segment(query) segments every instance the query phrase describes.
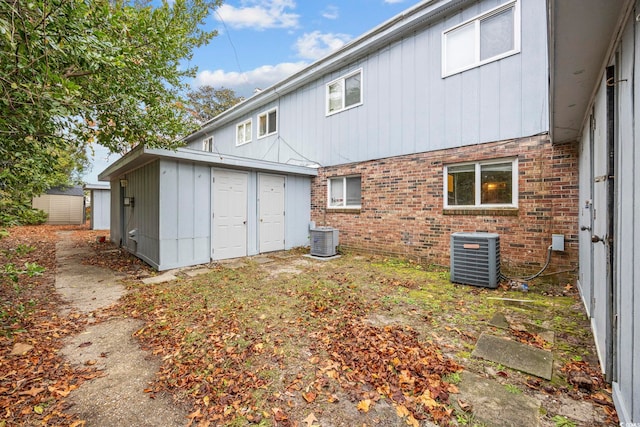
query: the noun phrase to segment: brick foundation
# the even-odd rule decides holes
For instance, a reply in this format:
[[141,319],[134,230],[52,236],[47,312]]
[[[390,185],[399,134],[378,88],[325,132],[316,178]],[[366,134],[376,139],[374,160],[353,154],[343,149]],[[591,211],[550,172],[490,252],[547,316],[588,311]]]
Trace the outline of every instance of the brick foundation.
[[[340,244],[346,247],[372,252],[396,255],[434,264],[449,265],[450,234],[454,232],[494,232],[500,234],[503,271],[520,274],[536,272],[544,263],[553,234],[563,234],[565,238],[565,252],[553,252],[549,272],[576,268],[578,261],[578,163],[576,144],[551,144],[547,135],[395,157],[323,168],[312,183],[312,218],[317,224],[337,227],[340,232]],[[461,162],[488,160],[504,157],[518,157],[519,195],[518,209],[443,210],[443,165]],[[327,178],[361,174],[362,201],[360,210],[327,210]]]

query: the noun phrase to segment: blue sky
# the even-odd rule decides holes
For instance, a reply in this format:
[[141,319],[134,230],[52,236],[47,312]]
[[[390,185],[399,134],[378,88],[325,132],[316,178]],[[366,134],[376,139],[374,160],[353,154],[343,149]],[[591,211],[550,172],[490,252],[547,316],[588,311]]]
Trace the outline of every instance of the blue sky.
[[[340,1],[310,0],[228,0],[209,17],[206,25],[219,33],[209,44],[197,50],[189,64],[198,67],[197,77],[190,82],[191,86],[208,85],[234,89],[238,95],[250,96],[257,87],[263,89],[285,78],[413,5],[418,0],[344,0]],[[97,175],[120,156],[108,154],[104,147],[95,147],[92,165],[82,179],[88,183],[98,183]]]

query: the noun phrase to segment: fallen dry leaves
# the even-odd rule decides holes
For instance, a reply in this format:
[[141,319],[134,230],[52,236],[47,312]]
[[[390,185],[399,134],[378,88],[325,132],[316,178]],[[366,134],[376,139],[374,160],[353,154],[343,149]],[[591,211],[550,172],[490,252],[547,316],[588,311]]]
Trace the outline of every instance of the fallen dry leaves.
[[395,405],[399,416],[406,417],[410,425],[415,420],[430,419],[442,425],[447,425],[452,412],[448,405],[449,392],[456,391],[454,386],[443,381],[442,376],[462,370],[459,365],[443,356],[437,346],[420,340],[418,334],[408,326],[392,326],[378,327],[370,325],[359,315],[362,310],[354,306],[347,306],[338,317],[333,314],[322,331],[318,335],[319,352],[325,353],[329,356],[317,372],[316,388],[321,391],[326,379],[333,379],[338,381],[342,389],[360,398],[357,409],[366,413],[381,398],[389,399]]
[[[65,363],[58,354],[64,338],[81,330],[87,321],[80,315],[58,316],[59,300],[54,288],[56,231],[73,229],[73,227],[43,226],[8,228],[10,235],[0,240],[0,265],[10,262],[20,266],[27,262],[33,262],[47,268],[42,275],[33,277],[20,276],[17,283],[8,280],[0,279],[0,396],[0,423],[13,426],[30,425],[83,425],[82,421],[71,415],[64,413],[65,405],[64,398],[84,381],[100,374],[93,369],[75,369]],[[14,251],[21,244],[35,249],[25,254]]]

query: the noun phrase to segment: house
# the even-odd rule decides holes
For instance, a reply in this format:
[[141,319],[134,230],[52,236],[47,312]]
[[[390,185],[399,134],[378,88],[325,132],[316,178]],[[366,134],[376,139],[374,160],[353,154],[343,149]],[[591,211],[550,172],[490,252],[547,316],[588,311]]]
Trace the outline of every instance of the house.
[[[635,142],[635,58],[638,4],[631,0],[425,0],[417,4],[310,66],[213,118],[185,140],[185,148],[172,151],[138,147],[104,171],[99,178],[112,182],[111,238],[160,269],[307,245],[310,223],[338,228],[342,246],[375,252],[395,254],[447,266],[451,233],[463,231],[484,231],[500,234],[501,267],[512,274],[538,271],[551,254],[548,271],[575,277],[592,322],[603,368],[612,384],[621,421],[640,422],[640,371],[639,333],[633,326],[640,315],[633,285],[638,263],[635,196],[638,191]],[[565,250],[551,252],[552,235],[560,236]]]
[[110,211],[111,207],[110,196],[110,186],[107,184],[87,184],[83,188],[89,192],[89,201],[91,210],[90,221],[91,230],[110,230]]
[[47,190],[44,194],[33,198],[32,203],[32,208],[42,210],[48,214],[46,223],[56,225],[65,225],[84,224],[85,219],[84,208],[84,193],[82,187],[77,186],[71,187],[58,187]]

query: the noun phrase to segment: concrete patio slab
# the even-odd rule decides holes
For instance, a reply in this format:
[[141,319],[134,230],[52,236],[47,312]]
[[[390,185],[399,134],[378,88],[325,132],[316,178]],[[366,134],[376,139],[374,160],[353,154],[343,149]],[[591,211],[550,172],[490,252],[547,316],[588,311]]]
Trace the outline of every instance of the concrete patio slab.
[[158,284],[172,281],[177,279],[177,278],[172,272],[168,272],[157,276],[153,276],[142,279],[142,283],[147,284]]
[[472,354],[473,357],[481,358],[495,362],[516,370],[539,377],[550,380],[552,375],[553,357],[552,353],[547,351],[536,348],[511,340],[483,333],[480,337]]
[[326,257],[321,257],[313,255],[307,254],[304,255],[304,257],[316,260],[323,261],[328,261],[336,259],[341,257],[341,255],[337,255]]
[[461,381],[458,385],[459,394],[452,396],[451,400],[458,411],[462,411],[457,400],[470,405],[470,412],[476,420],[488,426],[499,427],[527,426],[536,427],[540,425],[540,402],[534,398],[521,394],[515,394],[508,391],[506,387],[493,380],[484,378],[468,372],[462,372]]

